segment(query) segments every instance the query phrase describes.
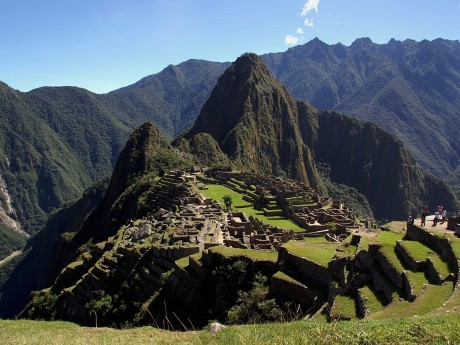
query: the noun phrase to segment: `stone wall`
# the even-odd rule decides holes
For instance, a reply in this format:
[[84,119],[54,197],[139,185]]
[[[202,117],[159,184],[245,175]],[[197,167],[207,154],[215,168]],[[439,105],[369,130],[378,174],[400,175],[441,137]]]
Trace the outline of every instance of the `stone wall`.
[[406,235],[409,239],[421,242],[422,243],[433,250],[445,260],[447,261],[450,268],[452,272],[458,272],[460,267],[460,258],[456,257],[456,256],[452,248],[452,245],[450,241],[447,237],[443,237],[434,234],[416,225],[413,225],[408,227]]
[[382,293],[387,303],[391,303],[393,300],[393,294],[395,291],[395,287],[387,278],[382,275],[376,270],[371,270],[371,272],[372,280],[374,284],[374,288]]
[[289,301],[293,301],[298,304],[304,309],[311,308],[318,297],[316,293],[304,285],[287,276],[283,272],[278,272],[272,277],[270,287],[270,295],[273,295],[274,297]]
[[346,281],[345,272],[345,267],[347,266],[348,262],[348,257],[344,257],[340,258],[334,259],[329,262],[328,269],[334,279],[339,282],[342,286],[344,286]]
[[406,299],[410,301],[414,300],[415,298],[411,284],[405,271],[400,272],[395,268],[384,254],[380,250],[379,245],[372,244],[370,247],[378,247],[379,249],[375,250],[375,248],[370,249],[374,254],[374,260],[378,262],[383,271],[390,281],[397,287],[402,290],[402,292]]
[[448,217],[448,221],[447,228],[449,230],[455,231],[455,228],[457,224],[460,224],[460,216],[455,216],[457,217]]
[[402,273],[404,272],[398,272],[392,265],[384,254],[380,250],[380,245],[370,244],[369,247],[369,251],[373,254],[374,260],[378,262],[380,266],[390,281],[396,286],[401,289],[403,288]]
[[406,248],[402,245],[400,240],[398,240],[396,244],[395,249],[409,269],[413,271],[423,271],[425,267],[426,263],[426,260],[420,261],[415,260],[407,251]]
[[319,284],[328,288],[330,284],[331,279],[331,275],[328,268],[302,257],[297,256],[287,251],[286,248],[280,247],[279,252],[278,261],[284,261],[284,265],[288,265],[294,267],[298,272],[301,276],[305,277],[308,281],[315,282]]

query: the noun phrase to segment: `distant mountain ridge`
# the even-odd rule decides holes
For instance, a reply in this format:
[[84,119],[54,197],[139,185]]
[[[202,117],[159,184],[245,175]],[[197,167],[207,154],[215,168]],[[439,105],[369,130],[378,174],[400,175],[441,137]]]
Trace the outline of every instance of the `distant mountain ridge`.
[[295,98],[307,101],[319,109],[333,109],[376,124],[395,135],[404,142],[416,159],[425,169],[443,178],[453,171],[460,163],[460,146],[457,139],[460,126],[460,42],[440,39],[417,42],[412,40],[398,41],[392,39],[386,44],[375,44],[368,37],[355,40],[349,47],[340,44],[328,45],[317,38],[303,45],[294,47],[283,53],[267,54],[263,57],[273,74],[285,85]]
[[[197,60],[190,60],[176,66],[170,65],[160,73],[146,77],[134,84],[103,95],[97,95],[82,89],[70,87],[46,87],[23,93],[0,83],[0,174],[5,180],[18,220],[29,233],[33,233],[43,225],[49,211],[76,197],[94,181],[108,175],[112,169],[116,158],[130,132],[147,120],[153,121],[170,139],[192,126],[218,78],[229,64]],[[329,45],[316,39],[281,53],[265,54],[263,58],[272,73],[296,99],[306,100],[318,109],[330,108],[375,123],[401,139],[420,165],[430,172],[443,179],[456,170],[460,161],[460,145],[457,140],[460,123],[460,42],[440,39],[430,41],[392,40],[386,44],[376,44],[367,38],[357,39],[350,47],[339,44]],[[453,176],[448,180],[455,184],[459,179]]]

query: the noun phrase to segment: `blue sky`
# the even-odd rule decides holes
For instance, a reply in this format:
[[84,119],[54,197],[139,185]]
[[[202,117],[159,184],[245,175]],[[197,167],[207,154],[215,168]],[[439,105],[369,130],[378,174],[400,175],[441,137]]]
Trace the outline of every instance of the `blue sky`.
[[340,42],[348,46],[358,37],[370,37],[375,43],[387,43],[391,37],[400,40],[410,38],[416,40],[442,38],[460,40],[460,0],[267,0],[237,0],[227,1],[205,0],[27,0],[0,0],[0,80],[21,91],[27,91],[42,86],[79,86],[98,93],[104,93],[133,83],[145,76],[159,72],[169,64],[176,64],[192,58],[220,61],[233,61],[244,52],[265,53],[286,51],[291,46],[305,43],[316,37],[329,44]]

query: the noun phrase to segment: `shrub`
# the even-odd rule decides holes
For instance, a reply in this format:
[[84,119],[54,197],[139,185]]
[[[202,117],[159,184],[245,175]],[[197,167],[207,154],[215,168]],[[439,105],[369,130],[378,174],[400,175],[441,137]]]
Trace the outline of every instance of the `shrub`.
[[238,291],[237,304],[230,309],[227,314],[227,322],[233,324],[256,323],[278,321],[282,320],[283,312],[274,299],[267,299],[268,291],[267,282],[267,278],[259,273],[254,277],[253,288],[249,291]]
[[27,313],[29,318],[51,320],[49,321],[55,320],[56,316],[56,307],[57,295],[51,293],[39,292],[34,295],[30,303],[27,308]]

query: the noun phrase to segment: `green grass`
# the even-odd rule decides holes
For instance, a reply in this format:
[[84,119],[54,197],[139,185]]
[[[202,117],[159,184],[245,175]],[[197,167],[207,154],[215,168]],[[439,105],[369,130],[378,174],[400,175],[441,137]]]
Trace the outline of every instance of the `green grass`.
[[289,282],[293,284],[298,285],[304,287],[304,285],[295,279],[284,273],[284,272],[279,271],[273,275],[273,278],[275,278]]
[[189,265],[189,258],[188,256],[183,258],[182,258],[175,261],[176,265],[177,265],[181,268],[184,269]]
[[308,242],[306,241],[290,241],[286,243],[281,247],[286,248],[289,252],[297,256],[306,258],[323,266],[327,267],[329,262],[333,257],[338,244],[334,243]]
[[417,261],[425,261],[426,258],[430,258],[436,270],[443,278],[447,277],[450,273],[449,271],[448,264],[441,259],[439,255],[421,243],[416,241],[401,241],[400,243],[406,250],[410,255],[412,257]]
[[432,311],[442,307],[444,303],[448,300],[452,293],[452,283],[447,283],[443,285],[427,285],[419,296],[417,296],[416,300],[412,302],[396,299],[381,311],[368,317],[372,319],[384,319],[395,318],[410,317],[416,315],[420,316],[432,312]]
[[82,260],[78,260],[80,261],[77,261],[70,263],[67,267],[71,269],[73,269],[77,267],[78,266],[82,265],[85,262]]
[[390,263],[398,272],[402,273],[404,270],[403,266],[396,254],[395,250],[395,246],[397,241],[403,238],[404,234],[402,233],[398,233],[390,231],[380,231],[375,238],[374,242],[382,245],[380,250],[385,257],[387,258]]
[[257,250],[234,248],[222,246],[217,246],[207,249],[211,253],[218,253],[226,257],[244,256],[254,261],[268,261],[276,263],[278,258],[278,253],[276,252]]
[[15,251],[23,249],[27,239],[25,235],[17,232],[3,224],[0,224],[0,261],[7,257]]
[[363,250],[368,251],[369,249],[369,245],[374,239],[372,237],[368,236],[362,236],[360,242],[360,247],[359,245],[360,250]]
[[232,207],[238,211],[243,212],[248,216],[252,216],[267,224],[275,226],[284,229],[291,230],[291,229],[297,232],[305,230],[293,222],[288,219],[284,217],[276,216],[278,217],[270,217],[264,216],[263,212],[259,210],[254,209],[252,205],[248,206],[248,202],[242,199],[243,195],[234,191],[226,186],[213,184],[208,184],[208,190],[200,190],[199,192],[207,198],[208,198],[220,201],[223,205],[222,195],[230,195],[233,203]]
[[305,237],[304,240],[308,242],[321,243],[330,243],[324,236],[320,236],[318,237]]
[[460,319],[456,316],[444,316],[442,317],[424,317],[388,320],[383,321],[375,320],[340,322],[329,324],[303,320],[291,323],[233,326],[228,326],[215,336],[210,335],[208,329],[185,332],[174,332],[148,327],[120,330],[108,328],[97,328],[81,327],[67,322],[21,321],[0,320],[0,343],[5,345],[38,344],[48,345],[61,344],[83,344],[87,345],[98,344],[171,344],[175,345],[184,344],[249,344],[253,345],[296,344],[370,344],[374,345],[383,344],[458,344],[460,340]]
[[424,273],[422,272],[413,272],[409,270],[405,270],[409,281],[415,293],[415,295],[419,295],[422,291],[424,284],[428,285],[429,283],[425,277]]
[[451,243],[454,254],[457,259],[460,259],[460,238],[457,237],[451,234],[444,234],[445,237],[448,238]]
[[366,309],[368,309],[368,313],[371,314],[379,311],[385,308],[375,291],[373,290],[368,286],[365,286],[359,289],[360,293],[364,300],[364,304]]
[[380,231],[377,235],[374,240],[377,244],[378,243],[395,246],[397,241],[402,239],[404,236],[404,234],[390,231]]
[[453,292],[448,301],[445,303],[439,308],[435,309],[431,312],[428,314],[433,315],[441,315],[446,313],[446,312],[450,313],[454,313],[458,315],[460,315],[460,289],[457,285],[457,287]]
[[407,226],[406,222],[402,221],[392,221],[392,222],[385,224],[384,227],[391,232],[396,233],[404,234],[405,231],[403,229],[407,227]]
[[333,305],[329,314],[334,319],[353,319],[357,318],[356,311],[356,304],[354,298],[347,296],[339,295],[335,297]]
[[384,244],[380,249],[381,253],[387,258],[391,265],[391,266],[395,268],[397,272],[402,273],[405,269],[397,256],[394,245],[392,245]]

